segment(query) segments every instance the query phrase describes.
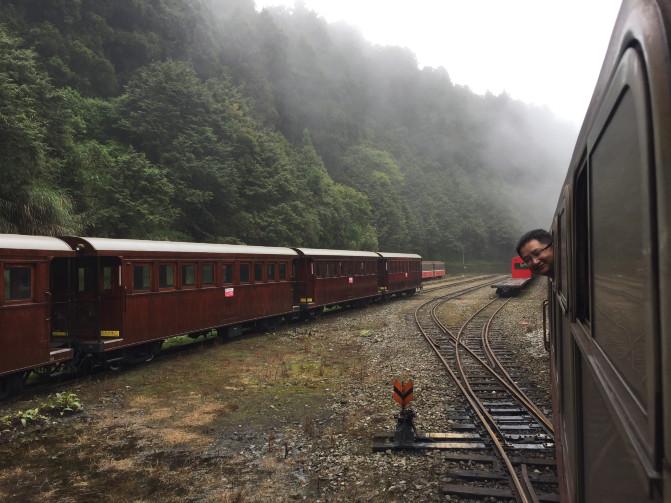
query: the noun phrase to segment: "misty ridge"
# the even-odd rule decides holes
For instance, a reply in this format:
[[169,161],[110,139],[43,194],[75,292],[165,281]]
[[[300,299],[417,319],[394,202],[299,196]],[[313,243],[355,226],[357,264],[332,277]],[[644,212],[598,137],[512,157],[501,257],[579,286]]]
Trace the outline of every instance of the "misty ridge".
[[412,252],[434,259],[490,261],[508,260],[519,235],[532,227],[548,227],[578,131],[546,110],[519,102],[507,96],[479,95],[450,81],[449,69],[421,68],[409,49],[373,45],[354,29],[342,23],[330,24],[302,6],[256,11],[252,0],[90,0],[82,3],[53,0],[4,0],[0,5],[0,131],[0,173],[0,232],[83,235]]

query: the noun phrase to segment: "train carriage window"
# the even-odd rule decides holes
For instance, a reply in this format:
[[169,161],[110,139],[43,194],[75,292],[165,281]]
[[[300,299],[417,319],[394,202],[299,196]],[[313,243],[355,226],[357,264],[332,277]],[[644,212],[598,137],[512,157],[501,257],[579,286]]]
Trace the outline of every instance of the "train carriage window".
[[605,130],[591,154],[590,191],[593,313],[592,311],[592,335],[632,390],[638,402],[646,409],[650,396],[647,388],[653,385],[649,371],[652,367],[648,357],[653,350],[655,331],[654,308],[654,277],[655,269],[652,255],[651,206],[646,149],[648,145],[640,142],[640,125],[646,123],[629,88],[621,98]]
[[24,300],[32,298],[32,268],[27,266],[6,266],[3,273],[4,283],[4,295],[5,301]]
[[133,266],[133,290],[151,290],[151,266],[148,264],[138,264]]
[[181,268],[181,280],[182,286],[191,287],[196,286],[196,270],[194,264],[183,264]]
[[233,283],[233,265],[231,264],[224,264],[223,267],[223,280],[224,284],[229,284]]
[[274,263],[268,263],[267,266],[267,280],[270,281],[276,281],[275,274],[276,268],[276,264]]
[[164,289],[175,288],[175,266],[172,264],[159,264],[159,288]]
[[206,263],[201,265],[201,284],[207,286],[215,284],[214,269],[214,264],[210,263]]
[[286,263],[282,262],[279,265],[279,280],[281,281],[285,281],[287,277],[286,272]]
[[240,266],[240,283],[250,283],[250,264],[248,263],[241,263]]
[[262,282],[263,278],[263,264],[257,261],[254,265],[254,281],[257,282]]
[[588,192],[588,170],[585,162],[576,180],[574,195],[575,206],[574,210],[575,220],[574,224],[576,253],[575,254],[575,301],[576,319],[588,326],[590,319],[590,286],[589,235]]

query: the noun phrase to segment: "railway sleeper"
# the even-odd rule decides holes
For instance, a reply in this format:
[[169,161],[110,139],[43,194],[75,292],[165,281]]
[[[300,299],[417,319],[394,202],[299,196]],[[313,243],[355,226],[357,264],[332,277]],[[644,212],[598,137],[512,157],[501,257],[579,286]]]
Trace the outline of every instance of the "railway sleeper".
[[[448,470],[447,476],[455,478],[478,480],[507,480],[507,475],[500,471],[468,470]],[[528,477],[531,482],[542,484],[557,484],[557,477],[553,474],[528,472]]]

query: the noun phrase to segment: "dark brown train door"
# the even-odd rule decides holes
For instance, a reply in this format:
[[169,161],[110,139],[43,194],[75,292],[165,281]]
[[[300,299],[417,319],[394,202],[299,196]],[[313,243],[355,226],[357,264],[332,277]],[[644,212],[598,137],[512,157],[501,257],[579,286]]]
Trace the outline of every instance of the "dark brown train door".
[[98,281],[100,292],[100,301],[99,305],[100,315],[100,335],[103,339],[121,337],[123,316],[122,312],[125,292],[123,288],[121,272],[121,260],[117,257],[101,257],[99,265],[99,276]]
[[649,79],[644,62],[636,49],[629,48],[622,55],[587,136],[588,162],[584,180],[578,175],[579,184],[587,184],[587,188],[578,190],[588,199],[584,205],[588,220],[588,261],[582,268],[589,276],[575,296],[583,305],[577,307],[574,335],[579,351],[576,367],[577,415],[581,458],[577,460],[578,486],[577,501],[619,503],[660,501],[659,479],[662,466],[660,381],[659,290],[656,221],[654,141],[660,137],[653,135],[648,88]]
[[51,338],[52,344],[59,345],[66,342],[71,337],[72,302],[74,297],[73,284],[72,280],[73,276],[73,270],[75,259],[67,257],[57,257],[52,260],[50,268],[50,285],[49,290],[51,298]]
[[84,342],[89,342],[97,340],[99,336],[99,304],[98,265],[98,258],[84,256],[76,259],[71,270],[73,293],[70,311],[72,315],[70,329],[72,337]]

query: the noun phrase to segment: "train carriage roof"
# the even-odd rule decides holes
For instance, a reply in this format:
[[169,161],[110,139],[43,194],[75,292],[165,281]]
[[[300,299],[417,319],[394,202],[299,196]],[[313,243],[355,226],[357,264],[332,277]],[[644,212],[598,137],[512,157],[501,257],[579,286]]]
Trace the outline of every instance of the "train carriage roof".
[[421,256],[417,254],[392,253],[387,252],[378,252],[379,255],[384,258],[404,258],[421,259]]
[[53,251],[66,252],[73,252],[72,248],[63,240],[53,237],[10,234],[0,234],[0,249],[25,250]]
[[80,237],[67,237],[66,240],[76,247],[103,254],[143,253],[180,254],[221,254],[244,255],[298,255],[292,248],[220,244],[160,241]]
[[374,252],[347,250],[311,249],[313,248],[295,248],[296,251],[305,256],[323,257],[349,257],[372,258],[379,258],[378,254]]

